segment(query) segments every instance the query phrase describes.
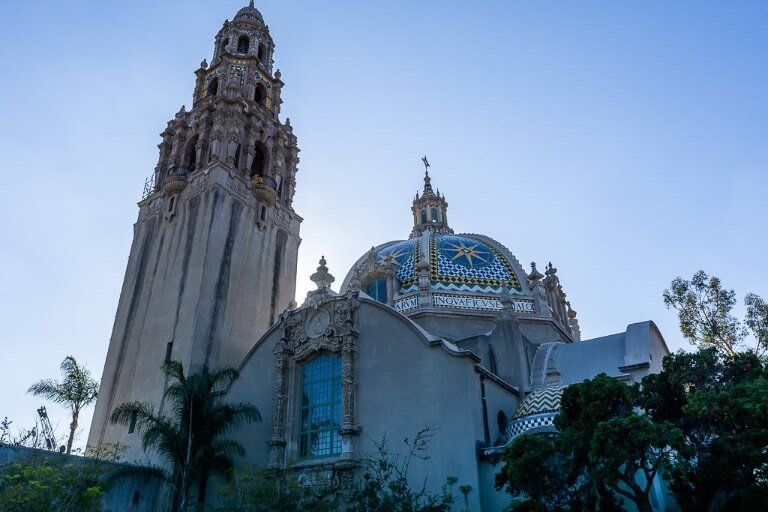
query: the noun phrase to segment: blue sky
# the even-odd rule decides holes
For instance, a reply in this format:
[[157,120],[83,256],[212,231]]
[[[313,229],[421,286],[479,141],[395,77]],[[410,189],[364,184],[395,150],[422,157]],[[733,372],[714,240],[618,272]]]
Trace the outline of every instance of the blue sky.
[[[655,319],[672,349],[687,347],[660,295],[671,279],[702,269],[717,274],[742,297],[749,291],[768,296],[766,219],[768,212],[768,2],[692,2],[332,1],[266,0],[258,3],[276,41],[276,64],[285,80],[283,115],[290,117],[302,151],[295,206],[303,218],[298,297],[309,289],[309,276],[323,253],[339,283],[353,262],[372,245],[408,236],[411,221],[410,200],[421,184],[420,156],[428,154],[434,183],[448,197],[451,226],[458,232],[484,233],[504,243],[524,265],[553,261],[587,338],[621,331],[631,322]],[[0,144],[2,183],[0,190],[0,343],[0,414],[28,426],[41,402],[24,392],[38,378],[57,376],[60,359],[72,353],[100,376],[126,262],[143,181],[155,167],[160,131],[182,104],[190,105],[195,70],[203,58],[210,59],[215,33],[246,1],[3,1],[0,22]],[[51,407],[63,434],[68,422],[58,408]]]

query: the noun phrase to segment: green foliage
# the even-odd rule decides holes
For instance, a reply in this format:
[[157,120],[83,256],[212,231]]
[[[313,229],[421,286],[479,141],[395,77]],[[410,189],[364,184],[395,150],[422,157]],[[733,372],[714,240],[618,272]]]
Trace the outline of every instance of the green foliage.
[[561,432],[562,441],[574,454],[576,464],[583,464],[587,462],[591,446],[591,441],[594,430],[599,423],[631,412],[637,389],[604,374],[599,374],[592,379],[570,386],[564,390],[561,400],[560,414],[555,418],[555,425]]
[[[639,510],[651,510],[649,496],[656,474],[670,466],[672,450],[682,447],[683,432],[669,423],[654,423],[645,415],[632,413],[627,415],[610,419],[597,424],[591,440],[590,461],[605,487],[635,502]],[[644,477],[642,483],[636,480],[638,473]]]
[[768,501],[768,484],[762,475],[768,463],[768,372],[764,363],[753,351],[727,355],[711,347],[691,354],[681,352],[666,356],[661,374],[645,376],[640,400],[654,421],[671,421],[683,432],[685,441],[668,473],[671,488],[682,508],[687,511],[712,510],[757,510],[756,504]]
[[[364,458],[363,465],[363,475],[361,485],[353,494],[348,512],[448,512],[456,501],[453,490],[457,483],[457,478],[448,476],[439,493],[431,493],[427,487],[428,482],[424,481],[421,486],[414,488],[409,485],[408,476],[411,464],[415,461],[429,461],[428,446],[434,435],[434,427],[428,426],[419,431],[411,441],[407,437],[403,441],[407,450],[405,454],[396,453],[391,451],[386,437],[375,443],[375,452]],[[461,486],[466,508],[470,486]]]
[[30,429],[20,428],[14,433],[11,426],[14,422],[5,417],[0,423],[0,444],[4,444],[14,446],[22,446],[32,448],[45,448],[45,442],[39,434],[39,427],[36,425]]
[[747,334],[751,332],[755,339],[754,350],[760,355],[765,354],[768,349],[768,305],[757,295],[749,294],[745,297],[746,315],[743,325],[732,313],[737,301],[735,291],[723,288],[719,278],[707,275],[703,270],[696,272],[690,281],[679,277],[673,280],[669,289],[664,291],[663,297],[666,307],[677,310],[681,333],[694,345],[713,346],[727,354],[734,355],[740,349]]
[[[634,502],[640,512],[652,510],[649,499],[653,477],[668,465],[672,448],[681,443],[682,433],[670,423],[654,424],[647,417],[634,412],[639,395],[637,386],[631,386],[601,373],[592,379],[570,386],[564,390],[561,400],[561,413],[554,419],[559,432],[557,436],[524,437],[516,440],[504,454],[505,466],[497,476],[496,485],[525,500],[515,504],[512,510],[575,510],[617,510],[615,492]],[[641,486],[635,482],[637,474],[644,474],[646,484]]]
[[[497,476],[497,485],[520,498],[511,510],[606,510],[617,506],[609,497],[615,493],[633,501],[640,511],[650,510],[648,496],[654,476],[663,473],[684,512],[749,511],[763,509],[768,500],[768,369],[763,356],[768,348],[768,304],[752,293],[744,299],[747,310],[743,324],[732,313],[736,300],[735,291],[724,289],[719,279],[700,271],[689,281],[677,277],[663,294],[666,306],[677,310],[682,334],[700,349],[696,352],[671,354],[664,358],[661,373],[645,376],[641,386],[629,386],[604,375],[567,387],[562,396],[560,414],[554,419],[560,435],[550,438],[518,438],[504,453],[505,466]],[[756,351],[738,351],[749,332],[755,337]]]
[[0,468],[0,512],[98,512],[102,510],[100,503],[104,491],[101,481],[102,467],[91,463],[75,464],[53,459],[45,459],[7,465]]
[[162,367],[170,383],[164,395],[170,415],[155,412],[149,404],[138,402],[123,403],[114,410],[111,417],[111,422],[126,425],[135,424],[136,431],[141,437],[144,450],[154,450],[167,468],[173,468],[172,472],[157,468],[129,466],[113,476],[109,483],[114,484],[151,480],[158,480],[170,486],[175,497],[175,509],[181,511],[187,510],[196,484],[202,492],[209,475],[220,475],[228,478],[234,465],[233,457],[245,455],[243,446],[225,436],[238,424],[260,421],[260,414],[254,406],[246,403],[227,404],[219,401],[218,394],[238,378],[238,372],[232,368],[212,370],[205,368],[189,376],[185,375],[182,364],[172,360]]
[[496,486],[498,490],[508,485],[509,492],[518,496],[524,496],[525,500],[514,503],[511,510],[521,511],[555,510],[566,506],[572,499],[574,493],[572,484],[568,477],[574,473],[573,458],[559,449],[557,436],[546,435],[526,436],[516,439],[503,455],[504,466],[496,476]]
[[758,296],[750,293],[745,296],[745,304],[747,309],[745,319],[745,323],[747,327],[752,333],[756,341],[756,352],[760,354],[765,354],[768,349],[768,304]]
[[98,384],[92,377],[90,372],[86,367],[79,365],[75,358],[68,355],[62,362],[60,366],[63,378],[60,382],[52,379],[45,379],[33,384],[27,391],[38,396],[42,396],[54,402],[68,406],[71,412],[70,432],[66,447],[66,454],[71,453],[72,445],[77,428],[80,411],[95,401],[98,393]]
[[289,478],[282,472],[265,470],[257,467],[242,467],[235,470],[231,479],[219,490],[223,505],[216,511],[223,512],[331,512],[339,510],[339,503],[334,494],[334,490],[329,481],[308,488],[298,485],[294,479]]
[[84,456],[98,461],[107,461],[116,463],[121,461],[129,446],[118,442],[113,443],[102,443],[95,447],[88,446],[85,451]]

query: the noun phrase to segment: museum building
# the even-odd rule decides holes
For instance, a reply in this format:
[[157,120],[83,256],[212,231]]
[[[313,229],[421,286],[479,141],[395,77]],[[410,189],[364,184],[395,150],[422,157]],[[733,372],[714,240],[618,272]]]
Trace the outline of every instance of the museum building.
[[[414,227],[406,239],[375,245],[358,259],[337,288],[324,258],[310,279],[317,285],[298,305],[295,300],[297,256],[301,218],[293,207],[300,150],[289,120],[280,120],[282,78],[273,67],[274,42],[262,16],[251,1],[217,32],[212,60],[197,68],[192,107],[181,109],[163,130],[155,174],[142,199],[88,444],[121,443],[128,445],[127,461],[154,462],[132,427],[109,423],[112,410],[124,402],[139,400],[162,411],[167,383],[160,366],[168,360],[180,360],[188,370],[227,365],[239,368],[241,376],[222,396],[225,401],[253,403],[261,413],[263,421],[243,426],[232,435],[247,449],[243,463],[289,471],[305,486],[329,481],[343,489],[360,476],[363,460],[383,437],[396,442],[431,426],[430,461],[412,465],[410,475],[415,485],[426,480],[436,491],[449,476],[472,488],[470,510],[498,511],[510,497],[493,489],[502,449],[519,436],[552,431],[564,387],[602,373],[633,383],[658,370],[669,349],[652,321],[629,324],[624,332],[582,341],[577,318],[554,266],[524,268],[510,250],[487,234],[455,233],[449,225],[447,197],[433,189],[428,171],[409,209]],[[659,485],[653,497],[657,510],[666,508]]]

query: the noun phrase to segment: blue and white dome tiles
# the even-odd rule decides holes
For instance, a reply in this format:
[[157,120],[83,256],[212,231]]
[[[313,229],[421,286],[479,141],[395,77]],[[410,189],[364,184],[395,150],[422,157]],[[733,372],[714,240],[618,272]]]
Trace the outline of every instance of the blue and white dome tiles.
[[491,243],[481,240],[475,235],[456,235],[427,231],[419,237],[386,245],[377,252],[377,262],[389,264],[396,268],[396,276],[400,284],[400,293],[405,294],[416,288],[417,278],[416,268],[425,251],[418,250],[426,243],[431,272],[430,279],[434,289],[491,294],[499,294],[504,286],[519,294],[522,290],[520,281],[513,269],[512,263],[502,254],[502,249],[493,247]]
[[522,435],[555,431],[554,418],[559,413],[561,397],[567,385],[556,384],[543,387],[534,390],[526,396],[519,406],[513,417],[506,427],[506,435],[509,442]]

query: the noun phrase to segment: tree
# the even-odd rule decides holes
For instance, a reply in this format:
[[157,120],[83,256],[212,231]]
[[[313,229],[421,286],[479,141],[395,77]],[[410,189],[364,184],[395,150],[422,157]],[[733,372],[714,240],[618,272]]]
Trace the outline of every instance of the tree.
[[747,327],[752,333],[757,342],[755,350],[760,355],[764,355],[768,350],[768,304],[757,295],[751,293],[746,295],[745,300],[746,310],[745,323]]
[[557,435],[544,434],[532,436],[523,436],[516,439],[502,456],[503,466],[496,476],[496,489],[507,488],[508,492],[520,500],[511,506],[514,512],[557,510],[563,509],[573,500],[576,493],[574,486],[569,477],[574,473],[573,458],[559,449]]
[[[682,441],[682,432],[669,423],[653,423],[646,415],[633,413],[624,416],[614,418],[597,424],[592,436],[589,456],[591,464],[596,468],[602,482],[612,491],[632,501],[640,512],[651,512],[650,492],[657,474],[669,467],[673,450],[680,448]],[[637,481],[640,474],[643,478]]]
[[768,305],[757,295],[749,294],[745,297],[746,315],[744,324],[733,315],[733,309],[737,302],[734,290],[725,289],[718,277],[709,275],[702,270],[698,270],[690,281],[679,277],[673,280],[669,289],[664,290],[663,297],[666,308],[677,310],[681,333],[694,345],[714,346],[728,354],[734,354],[741,348],[747,335],[751,332],[755,339],[754,350],[760,355],[764,355],[768,350]]
[[75,358],[68,355],[62,362],[60,366],[63,378],[61,381],[50,379],[41,380],[29,388],[28,392],[38,396],[42,396],[54,402],[68,406],[71,412],[70,432],[66,447],[66,453],[70,455],[78,423],[79,415],[82,409],[95,401],[98,393],[98,383],[92,378],[89,370],[84,366],[79,365]]
[[768,501],[768,486],[762,477],[763,468],[768,467],[768,376],[765,364],[755,353],[750,351],[728,355],[711,346],[693,353],[679,352],[665,357],[661,373],[647,376],[643,379],[640,403],[655,422],[673,422],[684,434],[684,446],[677,451],[675,462],[668,472],[670,487],[684,511],[735,510],[755,510],[757,503]]
[[[526,498],[512,510],[619,510],[614,494],[619,494],[632,501],[640,512],[651,511],[650,496],[653,480],[659,472],[668,466],[673,448],[681,443],[682,433],[670,423],[655,424],[647,417],[634,411],[638,398],[638,389],[602,373],[593,378],[570,386],[564,390],[555,424],[559,431],[556,436],[523,438],[517,439],[505,452],[504,459],[507,464],[497,476],[497,488],[507,487],[508,492]],[[639,483],[637,479],[641,474],[644,478]]]
[[[648,418],[635,412],[638,398],[638,385],[631,386],[604,374],[600,374],[593,378],[565,388],[561,401],[561,411],[555,420],[555,424],[561,432],[559,441],[562,451],[573,454],[576,467],[584,467],[586,473],[582,478],[592,489],[591,498],[595,500],[596,507],[601,507],[607,496],[606,489],[619,494],[635,503],[639,511],[651,510],[650,495],[653,479],[659,471],[668,464],[672,447],[679,445],[682,433],[671,424],[652,424]],[[642,486],[635,481],[640,473],[646,478]]]
[[239,443],[224,436],[239,424],[260,421],[260,414],[253,405],[241,402],[232,404],[220,403],[218,393],[233,383],[239,376],[237,370],[230,368],[209,370],[206,366],[196,373],[186,376],[181,362],[171,361],[164,364],[163,369],[170,383],[164,395],[172,415],[156,413],[149,404],[136,401],[122,404],[113,411],[111,418],[113,424],[133,425],[140,436],[145,450],[152,449],[165,464],[166,468],[129,466],[112,476],[111,483],[116,484],[120,482],[152,479],[161,481],[170,486],[174,500],[174,510],[186,511],[190,504],[190,500],[196,484],[198,504],[204,502],[207,481],[209,473],[229,477],[234,464],[233,456],[245,454],[244,449]]

